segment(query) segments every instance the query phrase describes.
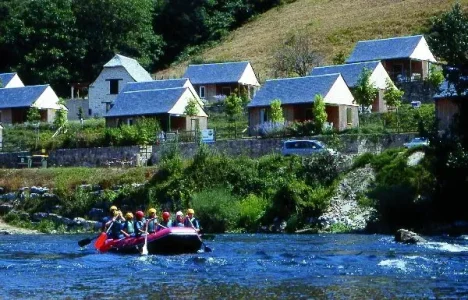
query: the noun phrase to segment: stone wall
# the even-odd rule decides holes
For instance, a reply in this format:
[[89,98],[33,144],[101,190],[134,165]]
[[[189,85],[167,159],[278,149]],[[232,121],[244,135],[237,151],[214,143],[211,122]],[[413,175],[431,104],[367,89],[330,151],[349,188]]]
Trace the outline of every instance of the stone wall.
[[[144,164],[147,156],[144,152],[148,151],[152,152],[149,162],[154,163],[159,162],[164,151],[168,151],[171,143],[164,143],[144,150],[138,146],[70,149],[61,149],[49,151],[47,164],[48,166],[63,167],[82,166],[80,167],[126,167]],[[317,139],[322,141],[331,148],[333,148],[345,154],[360,154],[366,152],[380,153],[384,149],[403,146],[403,143],[407,142],[413,138],[416,134],[393,134],[391,135],[339,135],[334,138],[330,136],[325,136],[313,137],[313,139]],[[239,155],[243,155],[251,157],[258,157],[273,153],[280,153],[281,148],[284,138],[261,139],[250,138],[252,139],[229,140],[219,141],[209,144],[210,148],[215,149],[220,152],[235,156]],[[18,156],[28,155],[28,153],[18,153],[0,153],[0,168],[14,168],[18,167]],[[191,157],[196,153],[198,145],[194,143],[180,143],[179,148],[183,156],[187,158]],[[300,139],[307,139],[306,136]]]

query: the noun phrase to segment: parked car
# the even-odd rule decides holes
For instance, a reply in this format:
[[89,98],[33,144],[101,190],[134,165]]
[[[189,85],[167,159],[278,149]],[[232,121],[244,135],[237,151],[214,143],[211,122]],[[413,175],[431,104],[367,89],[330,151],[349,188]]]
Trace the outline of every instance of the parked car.
[[320,141],[316,140],[288,140],[283,142],[283,145],[281,151],[282,155],[286,156],[293,155],[300,155],[304,156],[319,153],[325,153],[336,154],[335,150],[328,148]]
[[414,137],[410,142],[406,143],[404,143],[404,147],[408,149],[418,147],[425,147],[429,146],[429,141],[427,138],[421,137]]

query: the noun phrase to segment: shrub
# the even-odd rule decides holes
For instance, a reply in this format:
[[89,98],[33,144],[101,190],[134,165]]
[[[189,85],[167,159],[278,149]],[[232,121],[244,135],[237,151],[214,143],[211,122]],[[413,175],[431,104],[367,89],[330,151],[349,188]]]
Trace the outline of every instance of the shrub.
[[259,227],[260,221],[263,217],[268,204],[268,202],[262,197],[257,196],[253,194],[250,194],[240,202],[240,206],[239,219],[237,224],[239,228],[242,228],[250,232],[254,231]]
[[199,219],[204,230],[211,232],[225,232],[234,230],[236,227],[236,222],[240,212],[239,199],[230,193],[228,189],[221,187],[219,187],[214,189],[201,192],[194,194],[191,200],[191,207],[193,207],[196,212]]
[[255,129],[261,137],[275,137],[279,136],[284,135],[285,131],[285,124],[282,122],[278,122],[268,121],[256,126]]

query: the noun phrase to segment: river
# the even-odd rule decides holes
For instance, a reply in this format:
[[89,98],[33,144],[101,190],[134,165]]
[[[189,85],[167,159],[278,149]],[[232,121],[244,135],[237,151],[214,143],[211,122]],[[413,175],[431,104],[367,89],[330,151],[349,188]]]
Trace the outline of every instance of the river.
[[226,234],[204,241],[214,252],[167,256],[156,255],[142,256],[137,255],[99,254],[90,245],[82,249],[78,248],[77,241],[88,236],[76,235],[13,235],[0,237],[0,299],[219,299],[255,298],[260,299],[387,299],[401,298],[468,299],[468,236],[455,237],[430,237],[428,244],[410,245],[395,243],[392,236],[381,235],[334,234],[320,235],[288,235]]

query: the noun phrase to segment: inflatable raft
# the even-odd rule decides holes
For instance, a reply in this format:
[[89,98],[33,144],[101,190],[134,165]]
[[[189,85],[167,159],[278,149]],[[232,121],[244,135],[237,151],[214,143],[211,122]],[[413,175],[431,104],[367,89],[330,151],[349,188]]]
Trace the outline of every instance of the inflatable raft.
[[[202,241],[199,235],[194,229],[187,227],[172,227],[163,229],[155,233],[148,234],[147,239],[147,248],[149,254],[171,254],[194,253],[201,249]],[[145,241],[144,235],[139,237],[132,237],[120,239],[107,239],[103,244],[95,244],[96,248],[101,252],[133,253],[140,253]]]

